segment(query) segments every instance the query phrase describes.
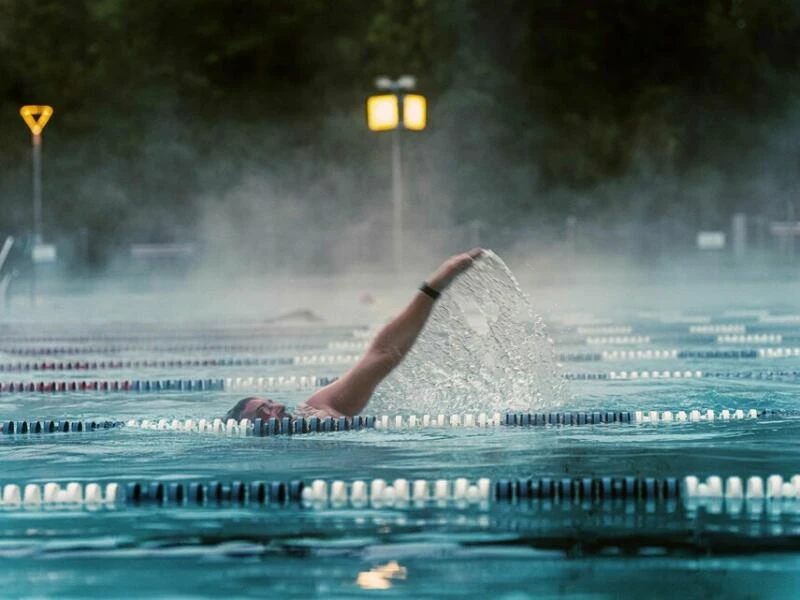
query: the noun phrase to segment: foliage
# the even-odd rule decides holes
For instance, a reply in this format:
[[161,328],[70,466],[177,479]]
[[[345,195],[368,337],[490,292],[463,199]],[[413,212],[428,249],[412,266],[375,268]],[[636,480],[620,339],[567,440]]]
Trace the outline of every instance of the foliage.
[[[701,198],[703,218],[726,218],[736,210],[780,211],[795,183],[797,145],[785,136],[798,86],[800,13],[794,0],[700,0],[688,3],[666,1],[489,0],[172,0],[0,0],[0,188],[2,229],[20,234],[30,225],[30,144],[17,110],[24,103],[51,103],[57,110],[44,135],[45,231],[50,238],[85,227],[93,244],[91,259],[101,264],[110,249],[129,241],[182,239],[213,234],[225,221],[234,233],[243,225],[290,230],[302,223],[333,229],[350,223],[388,217],[389,138],[366,132],[362,105],[376,75],[413,73],[430,102],[429,130],[404,137],[411,224],[483,221],[494,225],[559,218],[575,212],[594,216],[624,213],[650,220],[690,208],[698,194],[680,192],[688,182],[715,182]],[[752,180],[769,180],[770,198],[759,197]]]

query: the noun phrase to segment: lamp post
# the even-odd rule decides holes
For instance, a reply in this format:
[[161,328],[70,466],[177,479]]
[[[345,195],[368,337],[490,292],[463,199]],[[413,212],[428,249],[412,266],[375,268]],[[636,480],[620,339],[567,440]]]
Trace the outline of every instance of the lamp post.
[[393,216],[392,221],[393,263],[395,272],[399,272],[402,264],[403,248],[403,212],[404,200],[402,156],[400,135],[403,129],[419,131],[425,129],[427,108],[425,96],[407,93],[416,86],[416,78],[407,75],[394,80],[387,77],[380,77],[375,80],[375,84],[378,89],[389,93],[372,96],[367,99],[367,117],[369,129],[373,131],[392,131],[392,198]]
[[53,108],[46,105],[27,105],[20,108],[20,114],[32,133],[33,193],[33,245],[31,249],[31,297],[35,302],[36,292],[36,279],[35,275],[36,249],[42,242],[42,182],[41,155],[42,133],[53,112]]

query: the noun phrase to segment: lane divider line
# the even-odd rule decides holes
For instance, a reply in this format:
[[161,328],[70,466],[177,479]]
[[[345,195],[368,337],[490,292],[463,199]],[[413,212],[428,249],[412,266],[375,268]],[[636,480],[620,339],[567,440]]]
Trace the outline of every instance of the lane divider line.
[[268,436],[284,434],[292,435],[310,433],[374,429],[394,431],[436,428],[489,428],[503,426],[509,427],[574,426],[629,424],[640,425],[657,424],[662,425],[703,422],[707,423],[764,419],[800,417],[800,411],[743,409],[701,410],[696,409],[671,411],[597,411],[530,413],[479,413],[424,415],[391,415],[346,417],[306,418],[285,417],[280,419],[254,420],[190,419],[181,420],[175,419],[130,420],[125,423],[126,427],[163,431],[183,431],[238,436]]
[[163,368],[178,368],[250,366],[261,366],[343,364],[351,364],[359,360],[359,355],[334,355],[316,354],[290,357],[240,358],[198,358],[151,360],[112,360],[90,361],[61,361],[57,362],[49,361],[9,363],[0,364],[0,372],[79,371],[120,369]]
[[77,433],[103,431],[122,428],[125,424],[121,421],[93,421],[71,420],[18,420],[0,421],[0,435],[52,434],[59,433]]
[[707,359],[711,360],[777,358],[800,357],[800,347],[772,347],[737,350],[697,350],[675,349],[649,349],[615,350],[583,353],[579,352],[562,353],[558,354],[558,360],[566,362],[593,362],[623,360],[686,360]]
[[694,336],[723,336],[774,335],[788,332],[796,333],[797,324],[776,325],[754,323],[714,323],[692,324],[660,324],[648,323],[584,326],[563,326],[555,325],[551,327],[555,335],[564,339],[577,340],[581,337],[589,337],[596,338],[622,336],[630,336],[634,339],[638,336],[658,336],[664,338],[671,336],[680,336],[690,340]]
[[762,410],[740,409],[705,410],[595,411],[525,413],[471,413],[444,415],[392,415],[318,418],[290,417],[236,421],[232,418],[225,421],[219,418],[151,419],[120,421],[42,420],[16,420],[0,421],[0,434],[9,435],[94,431],[123,428],[178,432],[210,433],[233,436],[258,436],[289,435],[372,429],[379,429],[392,431],[437,428],[464,428],[578,426],[626,424],[642,425],[653,424],[663,425],[704,422],[708,423],[778,418],[782,419],[800,417],[800,410]]
[[[207,391],[265,391],[313,389],[326,386],[336,380],[337,376],[292,376],[207,378],[203,379],[115,380],[77,380],[9,382],[0,382],[0,394],[27,393],[53,393],[95,391],[118,392]],[[594,372],[567,372],[562,375],[565,379],[575,381],[627,381],[693,379],[710,379],[714,378],[758,380],[795,380],[800,378],[800,371],[714,371],[688,370],[660,371],[632,370],[628,371]]]
[[363,338],[371,334],[366,326],[330,326],[311,328],[285,326],[281,327],[269,326],[255,323],[249,327],[232,327],[212,329],[194,328],[174,328],[166,327],[148,328],[147,324],[137,324],[137,329],[120,329],[113,333],[108,333],[107,327],[103,327],[103,333],[86,332],[86,327],[82,328],[80,333],[65,331],[60,334],[32,334],[9,332],[4,337],[5,344],[44,343],[62,344],[71,343],[101,343],[142,342],[151,340],[155,337],[163,341],[195,341],[211,339],[217,340],[226,339],[262,339],[274,337],[279,338],[330,338],[344,336]]
[[205,352],[209,351],[230,352],[261,352],[295,350],[318,350],[327,347],[327,342],[313,343],[299,343],[288,342],[268,344],[191,344],[175,345],[143,344],[89,345],[33,347],[24,347],[9,345],[0,345],[0,352],[15,355],[34,356],[38,355],[91,354],[107,354],[129,352]]
[[124,380],[73,380],[0,383],[0,394],[25,392],[32,393],[52,393],[94,391],[137,392],[186,391],[256,391],[312,389],[325,386],[337,379],[337,377],[317,376],[271,376],[269,377],[246,377],[203,379]]
[[714,345],[767,344],[781,344],[785,342],[796,343],[800,341],[800,336],[796,335],[774,333],[730,334],[707,334],[692,333],[688,334],[668,335],[664,334],[656,335],[587,336],[586,337],[565,335],[557,336],[555,340],[557,345],[579,345],[583,344],[591,346],[636,345],[661,344]]
[[652,342],[650,336],[644,336],[624,335],[622,336],[590,336],[585,338],[584,343],[588,345],[614,345],[618,344],[622,345],[629,344],[648,344]]
[[[0,346],[0,353],[23,356],[76,355],[96,354],[101,355],[135,352],[173,353],[178,352],[247,352],[251,353],[302,350],[306,351],[326,349],[336,351],[363,352],[368,346],[369,342],[357,340],[314,343],[278,343],[266,345],[230,344],[166,345],[87,345],[38,347]],[[774,358],[800,355],[800,347],[790,346],[737,351],[733,350],[705,350],[645,349],[613,350],[591,353],[560,353],[565,357],[600,357],[594,360],[622,360],[636,358],[676,358],[680,359],[701,358]],[[766,334],[755,334],[746,336],[718,336],[707,339],[695,338],[683,341],[687,343],[728,345],[751,344],[778,344],[791,341],[800,342],[800,336],[785,336]],[[618,336],[610,337],[585,338],[588,345],[647,344],[652,343],[648,336]],[[558,345],[564,345],[570,340],[555,340]]]
[[795,370],[743,371],[666,370],[631,370],[629,371],[592,372],[570,372],[564,373],[564,377],[569,380],[581,381],[596,380],[621,380],[626,381],[637,380],[668,379],[709,379],[714,378],[760,380],[776,380],[787,379],[794,380],[800,377],[800,371]]
[[431,506],[454,508],[480,507],[487,510],[492,504],[523,505],[542,502],[553,505],[566,505],[575,510],[591,510],[593,506],[606,504],[650,507],[659,505],[674,506],[679,503],[690,516],[701,508],[710,512],[742,513],[745,508],[748,515],[763,513],[800,515],[800,475],[784,476],[773,474],[765,478],[755,475],[744,477],[711,475],[702,480],[693,474],[682,477],[614,476],[577,477],[459,478],[429,480],[399,478],[389,482],[383,479],[345,481],[324,479],[279,481],[245,480],[172,481],[166,480],[97,482],[59,481],[3,484],[0,506],[5,511],[122,509],[128,507],[198,508],[224,508],[232,506],[259,508],[281,508],[291,506],[314,509],[373,508],[418,508]]

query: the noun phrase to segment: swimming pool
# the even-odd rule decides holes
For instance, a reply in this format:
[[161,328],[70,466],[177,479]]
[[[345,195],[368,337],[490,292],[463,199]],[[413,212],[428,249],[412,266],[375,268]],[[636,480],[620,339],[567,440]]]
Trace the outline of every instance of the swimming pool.
[[[399,423],[388,399],[379,396],[365,414],[377,417],[358,430],[307,433],[310,423],[288,433],[262,423],[256,434],[212,421],[243,395],[258,392],[293,406],[348,365],[366,334],[358,326],[257,327],[253,318],[226,321],[189,318],[176,325],[135,315],[111,321],[81,316],[81,309],[65,307],[70,319],[43,325],[25,316],[8,322],[0,348],[0,382],[17,386],[0,391],[2,486],[19,485],[20,501],[5,497],[0,548],[7,577],[3,594],[10,597],[262,596],[345,597],[385,593],[397,596],[586,597],[675,597],[781,597],[792,596],[800,571],[797,549],[800,502],[788,497],[800,454],[800,419],[795,418],[800,321],[786,304],[741,306],[732,301],[698,310],[663,310],[626,305],[555,308],[547,319],[569,382],[570,401],[524,414],[464,413],[430,414],[402,412]],[[106,499],[107,483],[119,483],[115,504],[44,499],[46,483],[55,481],[65,495],[68,482],[78,482],[81,495]],[[36,486],[43,498],[25,504],[25,486]],[[69,419],[71,431],[46,433],[51,420],[57,428]],[[698,484],[687,498],[686,475],[699,476]],[[39,421],[46,432],[24,432]],[[781,488],[767,478],[782,475]]]

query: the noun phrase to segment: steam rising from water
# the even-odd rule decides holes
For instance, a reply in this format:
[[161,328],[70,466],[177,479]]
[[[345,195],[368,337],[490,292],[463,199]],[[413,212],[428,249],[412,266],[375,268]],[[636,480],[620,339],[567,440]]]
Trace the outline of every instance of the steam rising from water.
[[531,305],[510,270],[496,254],[489,252],[469,270],[458,278],[443,295],[414,348],[394,374],[381,385],[377,401],[389,411],[419,414],[504,411],[532,411],[562,403],[565,395],[564,382],[543,320],[534,314]]

